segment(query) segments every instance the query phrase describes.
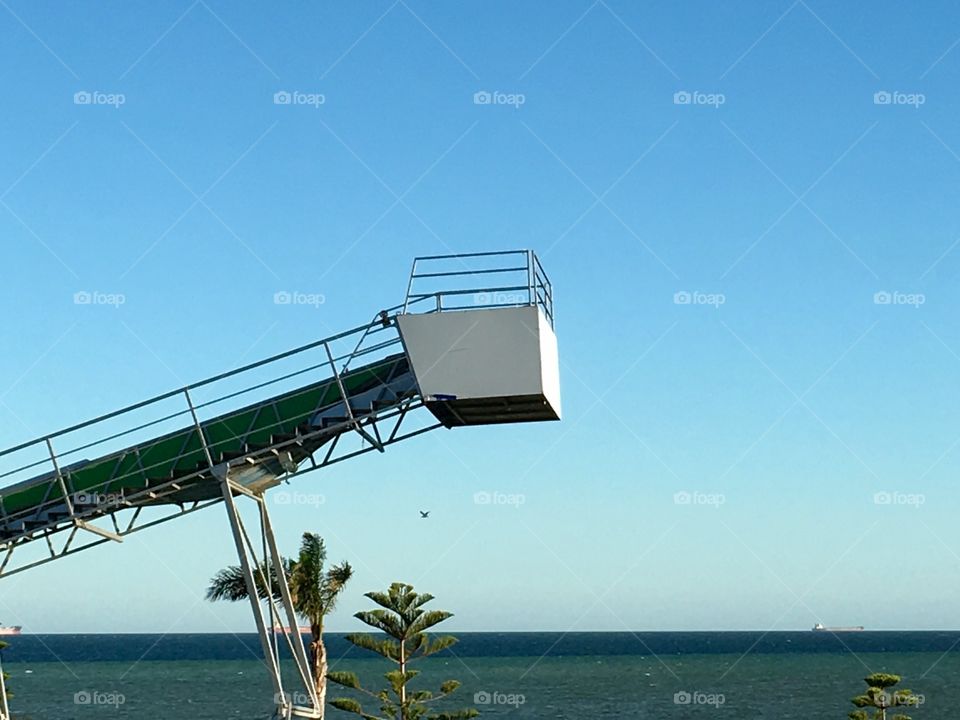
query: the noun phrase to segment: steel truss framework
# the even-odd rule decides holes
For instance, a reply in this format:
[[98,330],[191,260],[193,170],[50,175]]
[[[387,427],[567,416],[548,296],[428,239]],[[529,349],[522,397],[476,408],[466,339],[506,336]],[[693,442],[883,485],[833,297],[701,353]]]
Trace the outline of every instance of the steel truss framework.
[[[286,576],[283,570],[283,559],[278,550],[266,502],[263,493],[256,494],[230,480],[228,470],[221,465],[218,469],[225,504],[264,656],[264,663],[270,676],[274,692],[275,717],[284,720],[295,718],[322,718],[323,714],[304,645]],[[244,524],[236,503],[235,495],[248,497],[257,504],[262,556],[258,557],[256,548]],[[284,686],[280,663],[280,646],[278,636],[282,637],[293,659],[297,677],[297,688],[292,692]],[[273,580],[275,576],[280,598],[274,598],[268,590],[266,601],[268,612],[265,616],[257,588],[273,589]]]
[[[126,536],[197,511],[221,502],[223,498],[164,506],[174,510],[159,517],[144,520],[143,509],[162,502],[165,497],[178,492],[191,480],[216,474],[222,470],[256,462],[264,456],[281,453],[292,444],[303,444],[326,435],[332,435],[330,442],[309,455],[303,467],[284,475],[289,480],[374,450],[384,453],[387,446],[441,427],[439,421],[411,429],[406,429],[410,413],[423,405],[421,398],[414,398],[397,407],[304,434],[295,440],[278,443],[226,463],[215,465],[206,447],[211,467],[146,490],[110,501],[110,507],[82,510],[71,503],[69,515],[55,524],[36,530],[26,532],[5,544],[0,561],[0,579],[108,542],[122,542]],[[29,559],[21,565],[12,564],[17,550],[26,544],[42,539],[46,542],[47,554],[39,559]],[[345,449],[344,430],[356,430],[364,444],[358,449]],[[105,519],[109,521],[109,529],[93,523]],[[65,536],[65,541],[54,542]]]

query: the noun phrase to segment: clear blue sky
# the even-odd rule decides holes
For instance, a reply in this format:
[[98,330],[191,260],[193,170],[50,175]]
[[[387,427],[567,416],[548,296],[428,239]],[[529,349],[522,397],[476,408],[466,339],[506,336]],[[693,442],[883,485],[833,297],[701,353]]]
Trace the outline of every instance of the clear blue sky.
[[[359,571],[330,626],[354,630],[362,593],[401,578],[437,595],[459,630],[807,628],[816,621],[877,627],[960,627],[960,539],[956,532],[960,462],[960,290],[960,128],[960,9],[951,3],[705,2],[398,2],[254,4],[220,2],[32,3],[1,2],[0,237],[4,255],[5,352],[0,357],[0,444],[9,445],[361,322],[401,297],[411,257],[421,254],[531,246],[539,252],[556,288],[565,418],[563,423],[439,432],[302,479],[302,489],[325,494],[323,507],[276,507],[282,545],[293,551],[304,528],[324,534],[334,559],[350,559]],[[213,510],[0,582],[0,620],[40,632],[250,630],[246,606],[212,606],[199,600],[207,577],[233,557],[224,514]],[[321,308],[276,306],[272,295],[283,290],[324,294]],[[481,490],[524,494],[522,508],[483,507],[471,500]],[[76,305],[74,292],[123,293],[123,307]],[[522,106],[473,103],[481,91],[523,95]],[[323,104],[273,104],[281,91],[323,95]],[[723,305],[674,302],[685,291],[697,302],[717,294]],[[922,495],[921,507],[897,504],[907,494]],[[99,93],[91,104],[74,104],[82,92]]]

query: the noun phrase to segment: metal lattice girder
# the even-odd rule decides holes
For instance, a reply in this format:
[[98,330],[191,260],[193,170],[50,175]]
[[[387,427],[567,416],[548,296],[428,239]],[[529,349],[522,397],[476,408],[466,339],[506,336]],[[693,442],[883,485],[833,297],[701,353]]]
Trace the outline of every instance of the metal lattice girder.
[[[117,505],[102,509],[99,515],[88,520],[66,517],[59,522],[9,541],[0,546],[0,578],[112,541],[121,541],[128,535],[200,510],[222,501],[222,497],[190,502],[150,504],[149,499],[165,500],[168,495],[180,492],[180,483],[169,481],[166,486],[160,486],[133,495]],[[424,416],[431,421],[426,425],[409,419],[412,412],[423,406],[418,398],[403,401],[399,407],[381,411],[362,420],[367,431],[381,438],[383,448],[441,427],[428,413]],[[333,440],[323,444],[294,471],[283,476],[288,480],[378,449],[361,438],[351,443],[345,436],[349,430],[347,422],[320,432],[334,433]],[[14,561],[26,552],[20,548],[39,538],[45,540],[48,551],[41,556],[24,556],[19,565]],[[214,477],[208,467],[196,473]],[[243,461],[239,460],[224,467],[242,467]],[[313,439],[308,433],[303,440],[308,443]],[[66,540],[57,541],[60,536]]]
[[[204,484],[195,472],[206,460],[200,434],[195,427],[190,426],[147,442],[127,448],[63,472],[57,467],[52,475],[5,489],[2,495],[6,522],[27,511],[59,503],[68,507],[73,497],[87,493],[113,494],[138,491],[164,484],[170,479],[183,478],[184,492],[165,496],[165,502],[179,502],[185,495],[216,497],[215,483]],[[271,450],[286,446],[296,451],[296,436],[312,432],[311,419],[325,408],[350,405],[343,400],[379,387],[407,372],[405,355],[396,355],[349,373],[310,385],[206,421],[202,425],[210,450],[219,462],[242,457],[257,457],[270,461]],[[317,433],[313,438],[320,442],[328,439]]]

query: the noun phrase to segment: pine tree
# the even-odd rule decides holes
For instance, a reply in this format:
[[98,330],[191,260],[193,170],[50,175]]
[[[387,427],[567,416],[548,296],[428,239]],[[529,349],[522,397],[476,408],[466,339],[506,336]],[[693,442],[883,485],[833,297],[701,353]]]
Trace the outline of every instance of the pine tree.
[[[922,701],[920,696],[916,695],[909,689],[898,689],[890,693],[889,689],[901,682],[901,676],[883,673],[873,673],[864,679],[868,687],[866,692],[853,698],[851,702],[860,709],[849,712],[848,717],[852,720],[888,720],[887,711],[896,708],[910,707],[919,705]],[[889,720],[911,720],[910,716],[900,713],[889,718]],[[875,710],[872,715],[865,708],[871,708]]]
[[347,636],[347,640],[357,647],[375,652],[397,666],[385,674],[389,688],[375,692],[363,688],[356,674],[348,672],[335,672],[328,675],[330,681],[368,696],[380,705],[377,713],[365,710],[358,700],[347,698],[338,698],[331,701],[333,707],[359,716],[368,720],[464,720],[479,715],[476,709],[468,708],[450,712],[431,712],[433,704],[446,698],[461,685],[457,680],[447,680],[441,684],[438,693],[408,687],[421,671],[410,668],[411,663],[451,647],[458,640],[451,636],[428,637],[427,631],[452,616],[450,612],[435,610],[425,611],[422,606],[434,599],[431,594],[417,594],[411,584],[393,583],[387,592],[369,592],[365,596],[381,607],[370,611],[356,613],[355,617],[377,631],[386,634],[386,638],[365,634],[354,634]]

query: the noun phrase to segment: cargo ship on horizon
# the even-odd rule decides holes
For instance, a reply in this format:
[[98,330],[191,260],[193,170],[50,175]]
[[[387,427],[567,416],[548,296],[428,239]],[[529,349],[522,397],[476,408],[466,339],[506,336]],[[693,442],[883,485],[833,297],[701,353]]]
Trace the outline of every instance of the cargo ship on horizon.
[[818,622],[813,626],[812,631],[815,632],[859,632],[864,631],[864,626],[832,627],[828,627]]
[[22,626],[4,626],[0,625],[0,636],[16,636],[21,635]]
[[[273,632],[279,634],[279,633],[288,634],[292,632],[291,628],[288,626],[282,626],[276,623],[273,627]],[[301,635],[308,635],[312,633],[312,630],[310,626],[298,626],[298,630]]]

